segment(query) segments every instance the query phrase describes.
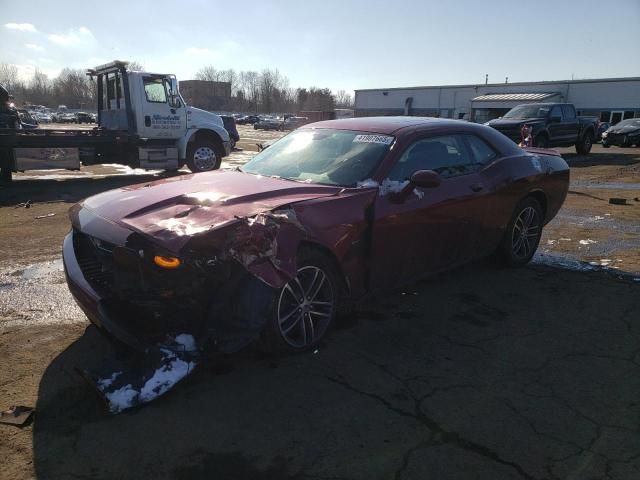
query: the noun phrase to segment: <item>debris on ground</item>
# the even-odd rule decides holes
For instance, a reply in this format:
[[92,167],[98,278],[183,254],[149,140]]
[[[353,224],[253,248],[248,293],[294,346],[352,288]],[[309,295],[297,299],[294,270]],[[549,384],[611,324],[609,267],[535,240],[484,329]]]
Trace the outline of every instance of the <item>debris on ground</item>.
[[626,205],[626,199],[624,198],[619,198],[613,197],[608,199],[610,204],[621,205]]
[[198,352],[193,336],[186,334],[182,334],[175,337],[169,344],[161,345],[157,348],[146,353],[143,361],[133,362],[127,362],[117,358],[98,373],[86,370],[76,370],[94,388],[105,402],[110,412],[116,414],[128,409],[148,403],[166,393],[194,370],[197,364]]
[[34,412],[34,409],[30,407],[20,406],[12,406],[7,410],[0,412],[0,423],[9,424],[19,426],[23,426],[30,418]]
[[16,205],[15,206],[14,208],[29,208],[33,205],[32,204],[31,200],[27,200],[26,202],[23,202]]
[[45,215],[36,216],[35,219],[40,219],[52,217],[56,215],[55,213],[49,213]]

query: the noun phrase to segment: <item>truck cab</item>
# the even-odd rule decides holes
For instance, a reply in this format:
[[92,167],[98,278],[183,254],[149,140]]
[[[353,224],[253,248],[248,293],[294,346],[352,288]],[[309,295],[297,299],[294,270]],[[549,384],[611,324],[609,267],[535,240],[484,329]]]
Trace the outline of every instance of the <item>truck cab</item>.
[[127,70],[127,62],[115,61],[87,71],[88,75],[97,81],[98,121],[99,129],[115,131],[128,135],[129,143],[95,148],[93,152],[83,150],[83,163],[136,163],[138,168],[174,170],[186,164],[194,173],[219,168],[222,158],[230,153],[230,139],[220,116],[187,105],[179,93],[178,82],[175,75],[133,71]]

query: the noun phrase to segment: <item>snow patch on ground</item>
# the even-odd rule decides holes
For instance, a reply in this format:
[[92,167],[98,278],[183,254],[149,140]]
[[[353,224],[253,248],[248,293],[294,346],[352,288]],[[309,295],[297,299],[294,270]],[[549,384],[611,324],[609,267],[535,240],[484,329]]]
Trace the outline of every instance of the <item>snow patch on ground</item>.
[[579,241],[579,244],[584,245],[588,245],[597,243],[597,241],[590,239],[583,240],[585,239]]

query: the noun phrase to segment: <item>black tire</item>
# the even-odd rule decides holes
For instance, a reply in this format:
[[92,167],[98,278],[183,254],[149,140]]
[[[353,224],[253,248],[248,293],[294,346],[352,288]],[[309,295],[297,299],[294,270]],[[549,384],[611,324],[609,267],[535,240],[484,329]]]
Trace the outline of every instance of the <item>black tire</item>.
[[196,173],[214,170],[219,168],[221,163],[221,158],[218,152],[217,146],[208,140],[197,140],[191,143],[187,150],[187,156],[186,163],[191,172]]
[[585,155],[590,152],[593,145],[593,138],[591,132],[586,132],[579,140],[575,147],[578,154]]
[[10,183],[12,180],[12,157],[13,155],[10,149],[0,149],[0,183]]
[[610,148],[610,145],[605,143],[602,143],[602,147],[605,148]]
[[327,256],[314,249],[305,249],[300,251],[297,262],[298,275],[275,293],[271,310],[263,335],[263,348],[270,353],[296,353],[315,348],[323,339],[334,321],[339,307],[341,292],[339,278],[333,263]]
[[235,149],[236,145],[236,141],[232,138],[230,140],[230,148],[232,152]]
[[549,140],[547,134],[543,133],[541,133],[535,138],[534,142],[534,146],[538,148],[547,148],[549,143]]
[[[514,211],[505,231],[504,236],[498,251],[499,257],[506,266],[515,267],[519,267],[527,264],[533,256],[538,246],[542,232],[544,219],[542,209],[539,202],[534,197],[526,197],[517,206]],[[530,213],[533,215],[527,226],[527,217]]]

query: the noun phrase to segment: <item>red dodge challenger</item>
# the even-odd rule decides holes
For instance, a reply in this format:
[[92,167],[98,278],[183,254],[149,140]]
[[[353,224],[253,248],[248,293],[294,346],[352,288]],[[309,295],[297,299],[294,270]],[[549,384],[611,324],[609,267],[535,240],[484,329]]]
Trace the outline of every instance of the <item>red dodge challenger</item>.
[[567,194],[570,168],[555,151],[518,148],[511,140],[489,127],[461,121],[410,117],[382,117],[324,121],[299,128],[262,151],[242,168],[179,176],[110,191],[88,198],[70,209],[72,229],[63,242],[64,264],[69,288],[88,319],[113,337],[141,351],[180,333],[192,334],[200,348],[213,344],[221,351],[232,352],[257,339],[270,351],[297,351],[317,346],[341,309],[366,295],[493,254],[512,267],[527,264],[537,249],[543,226],[557,214]]

